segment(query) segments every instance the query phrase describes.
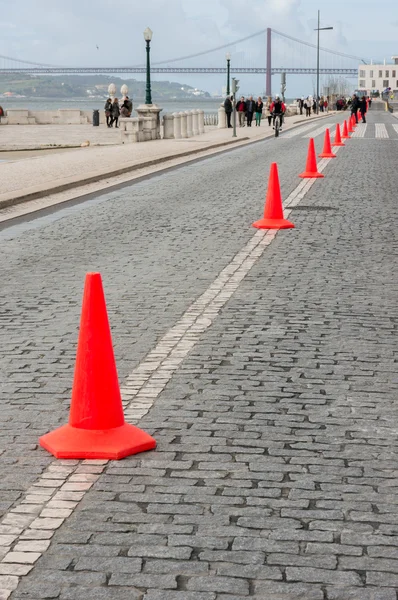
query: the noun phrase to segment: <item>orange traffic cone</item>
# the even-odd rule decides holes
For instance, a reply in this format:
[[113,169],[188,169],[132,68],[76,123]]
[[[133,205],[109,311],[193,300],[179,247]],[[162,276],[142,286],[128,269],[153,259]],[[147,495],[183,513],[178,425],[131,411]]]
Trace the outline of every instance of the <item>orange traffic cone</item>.
[[306,170],[298,176],[304,178],[322,178],[325,176],[318,172],[316,159],[314,139],[312,137],[309,142],[308,157],[307,155]]
[[271,164],[270,174],[263,218],[256,222],[251,226],[261,229],[282,229],[295,228],[294,224],[283,218],[283,213],[282,200],[279,181],[278,168],[276,162]]
[[351,115],[351,124],[353,129],[355,129],[356,125],[357,125],[356,122],[354,115]]
[[350,137],[348,133],[347,121],[345,119],[343,125],[343,130],[342,139],[350,139]]
[[334,158],[337,156],[332,151],[330,137],[330,133],[328,127],[325,132],[324,145],[323,152],[318,156],[321,158]]
[[352,123],[352,119],[350,119],[352,118],[348,119],[348,134],[353,133],[354,131],[353,125]]
[[72,395],[69,423],[41,437],[39,441],[41,446],[58,458],[69,459],[120,459],[130,455],[155,448],[157,443],[149,434],[129,424],[125,423],[111,336],[100,273],[88,273],[86,277],[81,318]]
[[333,141],[332,146],[345,146],[341,139],[340,126],[339,124],[336,124],[336,129],[334,143]]

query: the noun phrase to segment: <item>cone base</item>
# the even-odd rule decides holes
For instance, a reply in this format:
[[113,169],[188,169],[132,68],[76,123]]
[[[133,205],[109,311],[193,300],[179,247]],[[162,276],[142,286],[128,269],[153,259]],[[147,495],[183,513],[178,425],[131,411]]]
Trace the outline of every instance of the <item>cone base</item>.
[[274,219],[264,218],[260,220],[253,223],[252,226],[259,229],[284,229],[295,228],[295,225],[289,221],[285,219]]
[[346,145],[342,142],[334,142],[333,141],[332,146],[341,147],[345,146]]
[[344,135],[340,136],[343,138],[341,139],[351,139],[351,136],[347,135],[346,136]]
[[73,427],[67,424],[41,437],[39,441],[40,445],[56,457],[62,459],[101,459],[118,460],[134,454],[156,448],[156,441],[147,433],[132,425],[126,423],[119,427],[107,430],[87,430]]
[[324,175],[318,172],[304,172],[298,176],[301,178],[324,178]]
[[320,158],[335,158],[338,156],[333,153],[322,153],[318,155]]

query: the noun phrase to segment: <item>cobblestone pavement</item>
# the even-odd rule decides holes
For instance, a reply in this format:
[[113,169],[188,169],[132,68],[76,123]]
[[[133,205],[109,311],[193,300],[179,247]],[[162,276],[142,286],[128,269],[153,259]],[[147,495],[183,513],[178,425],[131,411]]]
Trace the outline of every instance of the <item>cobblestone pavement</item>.
[[[394,270],[397,247],[397,144],[367,137],[350,141],[290,215],[297,229],[279,233],[140,423],[159,442],[157,451],[109,464],[77,508],[56,533],[48,549],[12,594],[11,599],[214,600],[396,600],[398,583],[397,416],[397,279]],[[298,185],[297,174],[303,170],[308,139],[297,137],[282,145],[271,140],[193,165],[76,207],[1,232],[2,272],[1,318],[2,436],[2,509],[6,512],[52,460],[36,446],[38,434],[66,421],[83,277],[88,269],[102,270],[120,377],[122,381],[254,234],[248,225],[261,214],[269,162],[278,160],[284,197]],[[391,115],[369,115],[369,123],[392,123]],[[41,553],[50,535],[37,535],[36,550]]]

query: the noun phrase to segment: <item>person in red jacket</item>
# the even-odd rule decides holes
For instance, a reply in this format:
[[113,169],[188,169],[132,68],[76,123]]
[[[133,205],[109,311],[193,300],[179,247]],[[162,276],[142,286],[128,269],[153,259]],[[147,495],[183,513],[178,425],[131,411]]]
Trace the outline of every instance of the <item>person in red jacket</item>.
[[282,100],[280,99],[279,95],[276,95],[275,98],[270,107],[270,111],[273,116],[273,125],[275,129],[275,120],[277,116],[279,117],[280,121],[280,130],[282,130],[283,118],[284,115],[286,111],[286,107]]

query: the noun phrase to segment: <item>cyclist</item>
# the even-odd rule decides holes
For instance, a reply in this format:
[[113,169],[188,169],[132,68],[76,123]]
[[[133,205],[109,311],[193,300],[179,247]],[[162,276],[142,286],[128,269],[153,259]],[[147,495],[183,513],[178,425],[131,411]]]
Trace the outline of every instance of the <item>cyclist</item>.
[[276,117],[278,117],[280,121],[280,131],[282,131],[283,118],[286,110],[286,106],[285,105],[282,101],[279,95],[276,95],[275,98],[270,107],[270,111],[273,117],[273,127],[275,130],[275,123]]

